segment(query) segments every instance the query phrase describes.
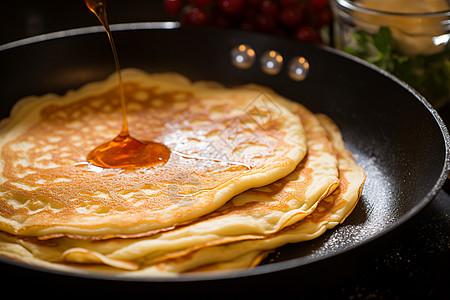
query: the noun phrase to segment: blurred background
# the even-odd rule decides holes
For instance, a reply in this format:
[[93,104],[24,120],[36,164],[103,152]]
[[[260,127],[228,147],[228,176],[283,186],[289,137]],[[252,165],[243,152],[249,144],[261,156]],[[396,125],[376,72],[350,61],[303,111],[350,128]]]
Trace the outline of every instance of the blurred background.
[[[329,24],[331,20],[331,14],[327,0],[194,0],[108,0],[108,17],[111,24],[117,23],[174,20],[180,20],[185,25],[199,26],[206,25],[260,31],[275,34],[295,37],[296,31],[301,28],[305,34],[299,33],[298,38],[314,42],[320,42],[316,35],[320,28]],[[35,1],[31,0],[11,1],[3,3],[0,12],[0,44],[26,37],[54,31],[85,26],[98,25],[98,21],[85,7],[83,0],[72,0],[68,1],[46,0]]]
[[[395,75],[409,84],[427,98],[435,108],[448,110],[450,99],[450,0],[444,0],[198,0],[109,0],[107,9],[109,24],[120,23],[177,20],[184,26],[211,26],[261,32],[299,40],[308,43],[329,45],[361,58]],[[58,1],[54,0],[24,0],[3,2],[0,12],[0,44],[44,33],[86,26],[99,25],[98,21],[86,8],[83,0]]]
[[[88,26],[99,25],[98,21],[95,17],[86,7],[83,0],[67,0],[63,1],[53,0],[22,0],[20,1],[4,1],[0,10],[0,44],[2,44],[27,37],[45,33],[73,28]],[[111,24],[115,23],[136,22],[164,20],[174,19],[165,13],[163,0],[110,0],[108,3],[108,17]]]

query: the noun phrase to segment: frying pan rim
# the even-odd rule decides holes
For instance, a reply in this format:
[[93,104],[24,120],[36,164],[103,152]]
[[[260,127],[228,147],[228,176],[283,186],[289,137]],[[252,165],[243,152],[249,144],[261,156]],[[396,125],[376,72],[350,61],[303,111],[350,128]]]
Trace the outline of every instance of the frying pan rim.
[[[433,187],[421,201],[391,224],[376,234],[355,245],[348,246],[338,252],[327,254],[309,261],[302,257],[258,266],[248,270],[242,270],[227,272],[209,272],[203,275],[184,275],[173,277],[119,277],[114,275],[91,273],[81,273],[50,269],[44,267],[32,265],[9,258],[0,256],[0,262],[28,269],[59,275],[92,279],[112,281],[143,282],[188,282],[218,280],[254,276],[283,271],[317,263],[357,249],[365,246],[386,235],[399,227],[409,220],[431,202],[441,189],[447,178],[450,167],[450,135],[444,122],[436,110],[427,100],[408,84],[391,74],[363,60],[328,46],[312,46],[319,49],[344,58],[369,68],[393,81],[405,89],[424,105],[427,110],[431,113],[441,132],[445,147],[445,157],[440,176]],[[0,45],[0,52],[38,43],[62,38],[99,33],[103,31],[103,26],[89,26],[52,32],[26,38]],[[175,29],[184,30],[178,22],[139,22],[135,23],[129,23],[111,24],[111,31],[157,30],[171,30]],[[209,30],[243,33],[238,30],[202,27],[194,30]],[[248,34],[264,36],[266,34],[253,32]]]

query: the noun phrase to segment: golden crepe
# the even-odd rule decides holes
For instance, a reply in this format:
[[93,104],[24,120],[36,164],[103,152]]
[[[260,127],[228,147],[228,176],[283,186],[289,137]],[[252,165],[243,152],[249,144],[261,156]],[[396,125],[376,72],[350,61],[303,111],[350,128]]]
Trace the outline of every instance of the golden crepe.
[[222,243],[245,239],[259,238],[259,235],[273,233],[302,219],[312,212],[320,200],[329,195],[339,184],[337,160],[324,130],[312,113],[300,104],[294,104],[295,111],[301,118],[308,143],[308,154],[291,174],[267,186],[251,189],[236,196],[214,212],[199,218],[195,223],[157,236],[139,240],[107,255],[108,257],[121,260],[135,260],[140,259],[151,260],[161,260],[165,259],[164,253],[179,250],[187,252],[209,245]]
[[223,245],[203,248],[197,251],[181,257],[172,259],[140,271],[139,275],[153,275],[163,273],[178,273],[190,271],[220,271],[241,268],[247,268],[257,265],[268,252],[287,243],[296,243],[313,239],[323,234],[326,230],[330,229],[343,222],[355,207],[361,194],[366,175],[363,169],[357,165],[352,155],[345,147],[339,130],[332,120],[323,115],[319,115],[320,120],[327,130],[339,160],[340,182],[339,187],[329,196],[319,203],[315,211],[302,220],[276,233],[270,234],[261,239],[236,242]]
[[[151,265],[129,273],[122,273],[121,276],[173,276],[180,273],[195,272],[234,270],[241,268],[247,268],[255,266],[272,250],[288,243],[295,243],[314,239],[330,229],[343,222],[357,204],[366,177],[363,169],[357,165],[351,153],[346,149],[338,128],[329,118],[323,115],[317,115],[321,123],[325,127],[339,161],[340,182],[338,187],[331,195],[320,201],[315,210],[303,220],[283,229],[279,232],[260,236],[258,239],[253,238],[243,241],[236,241],[221,245],[213,245],[172,254],[172,258],[168,257],[162,262],[155,264],[150,260]],[[68,260],[74,262],[78,260],[85,263],[88,256],[93,260],[102,258],[107,259],[101,255],[81,249],[68,253]],[[108,260],[100,263],[109,264]]]
[[[168,163],[163,167],[140,170],[103,169],[87,164],[83,159],[92,148],[116,135],[121,116],[113,78],[101,83],[90,84],[61,98],[54,95],[22,100],[0,132],[0,148],[18,159],[8,161],[2,152],[1,168],[0,229],[0,254],[34,265],[73,272],[105,272],[122,276],[173,276],[185,272],[245,268],[257,265],[269,251],[286,243],[302,241],[316,237],[345,219],[358,200],[365,176],[343,144],[338,128],[324,116],[316,117],[302,105],[283,98],[268,88],[252,85],[230,88],[211,82],[190,82],[179,74],[148,74],[135,70],[126,70],[124,74],[128,105],[131,134],[139,139],[162,142],[171,148],[172,154]],[[25,115],[37,117],[40,109],[42,119],[54,116],[59,121],[57,130],[71,126],[66,113],[74,114],[74,131],[65,131],[55,143],[66,148],[62,151],[47,148],[48,158],[31,156],[37,139],[31,138],[39,126],[19,128]],[[53,190],[46,206],[37,208],[35,217],[31,208],[42,189],[34,187],[43,184],[52,187],[48,181],[37,182],[23,181],[40,172],[40,177],[49,178],[57,173],[54,183],[67,189],[59,202],[60,190]],[[43,131],[44,141],[40,147],[52,147],[50,130]],[[100,100],[97,109],[108,105],[107,111],[91,112],[84,110]],[[67,214],[39,221],[39,212],[46,211],[53,217],[61,211]],[[219,194],[217,201],[208,201],[206,194],[212,191]],[[83,132],[83,124],[92,122],[90,126],[101,131]],[[152,224],[156,215],[150,208],[161,209],[159,223]],[[81,180],[75,176],[82,171],[92,175]],[[15,224],[14,230],[7,230],[11,218]],[[101,185],[101,180],[110,180],[107,189]],[[68,194],[80,196],[76,201],[70,201]],[[87,139],[91,144],[86,149],[80,150]],[[73,146],[62,145],[68,139],[73,140]],[[15,169],[4,167],[15,162]],[[75,184],[63,180],[75,178]],[[105,210],[100,206],[106,204],[111,208]],[[289,167],[293,172],[282,175]],[[54,220],[67,222],[62,226]],[[55,223],[43,225],[49,219]],[[105,97],[114,98],[111,104]],[[26,190],[12,196],[19,189]],[[79,212],[71,215],[69,209]],[[91,117],[84,118],[81,111]],[[167,178],[175,180],[168,184]]]
[[172,150],[169,161],[162,167],[132,170],[102,169],[86,163],[86,156],[93,148],[115,137],[120,129],[121,120],[120,103],[116,86],[116,77],[112,76],[105,81],[90,84],[61,96],[51,94],[23,99],[14,107],[9,118],[3,122],[0,131],[1,158],[0,163],[0,230],[16,235],[37,236],[43,239],[64,236],[97,239],[148,235],[193,220],[218,208],[235,195],[250,188],[266,185],[289,174],[306,155],[305,135],[299,118],[282,106],[274,106],[269,99],[262,99],[266,107],[257,106],[262,94],[255,90],[198,86],[180,75],[170,74],[149,74],[135,70],[123,70],[126,93],[130,134],[139,140],[161,142]]
[[313,114],[300,104],[296,104],[292,106],[302,121],[308,143],[308,154],[291,174],[269,185],[259,188],[251,189],[236,196],[223,206],[214,212],[204,216],[186,226],[173,230],[149,237],[130,240],[119,240],[89,243],[85,242],[81,243],[66,238],[51,242],[48,249],[42,241],[38,247],[31,245],[23,245],[33,252],[34,256],[40,259],[57,262],[61,260],[83,262],[91,261],[96,258],[97,262],[119,268],[126,269],[137,269],[140,261],[160,261],[173,256],[173,252],[180,251],[185,253],[214,244],[228,243],[233,241],[256,238],[260,238],[260,234],[267,234],[275,232],[302,219],[313,211],[320,200],[329,195],[337,186],[339,181],[336,157],[325,131]]

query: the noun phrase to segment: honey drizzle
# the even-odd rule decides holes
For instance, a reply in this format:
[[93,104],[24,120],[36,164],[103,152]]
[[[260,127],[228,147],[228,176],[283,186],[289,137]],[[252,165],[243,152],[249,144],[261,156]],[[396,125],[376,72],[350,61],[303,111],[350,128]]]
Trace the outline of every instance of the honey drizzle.
[[89,9],[99,20],[103,26],[107,34],[114,57],[115,65],[118,78],[120,98],[121,98],[122,120],[122,125],[121,132],[111,141],[105,143],[97,147],[87,155],[87,161],[99,167],[108,168],[135,168],[150,167],[158,165],[164,165],[170,157],[171,150],[163,144],[154,142],[140,141],[132,137],[129,133],[124,87],[121,74],[119,60],[114,42],[107,19],[106,6],[106,0],[85,0],[85,4]]
[[113,54],[115,63],[116,72],[118,77],[120,97],[121,101],[122,117],[122,129],[120,133],[129,134],[128,130],[127,113],[125,98],[124,88],[121,74],[120,70],[120,66],[116,49],[115,45],[110,29],[109,24],[107,20],[106,7],[106,1],[98,0],[84,0],[87,6],[101,22],[107,34]]

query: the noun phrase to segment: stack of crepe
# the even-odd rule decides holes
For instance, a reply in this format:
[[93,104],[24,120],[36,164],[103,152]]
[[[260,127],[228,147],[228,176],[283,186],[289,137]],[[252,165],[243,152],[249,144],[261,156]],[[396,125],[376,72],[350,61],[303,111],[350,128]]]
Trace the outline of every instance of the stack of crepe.
[[123,70],[130,134],[139,140],[161,142],[171,149],[170,159],[165,165],[151,168],[129,169],[104,169],[86,162],[86,155],[97,146],[114,138],[120,129],[122,115],[116,77],[112,76],[104,81],[92,83],[62,96],[52,94],[24,98],[15,105],[8,119],[3,120],[0,130],[0,255],[33,265],[72,272],[99,272],[124,276],[179,276],[183,273],[241,269],[256,266],[273,250],[285,244],[311,240],[344,221],[357,204],[366,176],[345,146],[338,128],[329,117],[314,114],[300,104],[284,98],[266,87],[251,85],[229,88],[213,82],[192,82],[181,75],[172,73],[150,74],[134,69]]

